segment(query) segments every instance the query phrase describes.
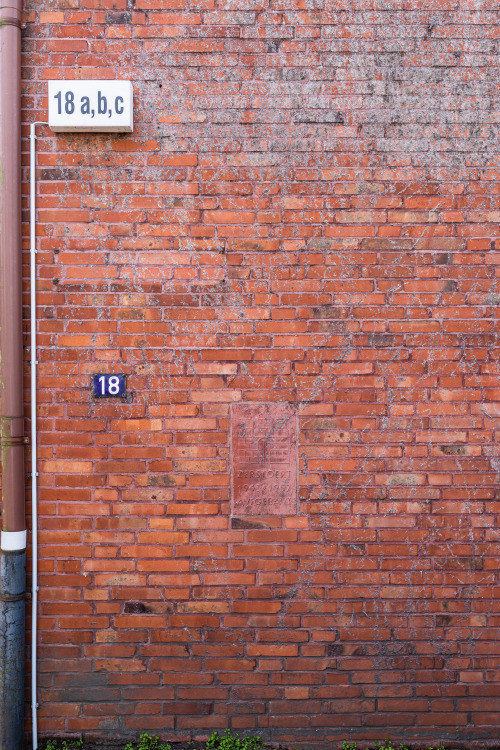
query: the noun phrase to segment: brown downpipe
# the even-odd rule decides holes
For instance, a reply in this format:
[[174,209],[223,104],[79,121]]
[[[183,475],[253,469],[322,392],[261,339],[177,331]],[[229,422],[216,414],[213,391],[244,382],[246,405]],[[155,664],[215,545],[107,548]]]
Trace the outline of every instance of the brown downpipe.
[[7,4],[0,6],[0,415],[0,437],[2,461],[2,530],[12,532],[25,530],[24,410],[22,316],[21,196],[21,0],[7,0]]
[[22,750],[24,742],[24,681],[26,562],[25,500],[23,352],[22,327],[21,184],[21,76],[21,0],[0,0],[9,3],[0,7],[0,436],[2,467],[2,527],[0,541],[0,750]]

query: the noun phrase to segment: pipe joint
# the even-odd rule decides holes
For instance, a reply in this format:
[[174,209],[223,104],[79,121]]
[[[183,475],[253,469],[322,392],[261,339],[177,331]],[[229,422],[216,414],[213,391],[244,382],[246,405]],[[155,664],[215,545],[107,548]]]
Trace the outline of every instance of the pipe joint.
[[17,4],[6,5],[0,6],[0,28],[7,26],[14,26],[20,29],[22,29],[23,26],[21,22],[21,7]]
[[13,531],[9,531],[2,529],[0,536],[0,549],[3,551],[14,552],[16,551],[21,552],[26,549],[27,537],[27,530]]
[[12,416],[4,415],[0,417],[0,440],[15,440],[18,438],[24,439],[24,417],[20,416]]

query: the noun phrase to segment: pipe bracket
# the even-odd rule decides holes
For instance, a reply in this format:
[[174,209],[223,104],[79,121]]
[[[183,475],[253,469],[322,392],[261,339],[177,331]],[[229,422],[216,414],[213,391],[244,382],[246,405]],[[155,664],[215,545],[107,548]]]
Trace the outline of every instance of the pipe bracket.
[[20,601],[26,598],[26,593],[24,592],[25,593],[17,594],[18,595],[0,593],[0,601],[7,602],[13,602]]
[[0,18],[0,28],[4,26],[9,26],[7,25],[18,27],[16,28],[22,29],[23,27],[20,20],[14,17],[4,17]]
[[4,437],[0,436],[0,446],[15,446],[24,445],[28,443],[28,439],[23,436],[10,436]]

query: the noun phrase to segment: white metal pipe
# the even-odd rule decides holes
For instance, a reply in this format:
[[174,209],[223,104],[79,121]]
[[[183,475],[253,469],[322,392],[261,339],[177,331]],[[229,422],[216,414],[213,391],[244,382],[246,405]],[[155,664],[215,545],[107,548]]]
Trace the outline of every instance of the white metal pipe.
[[36,315],[36,170],[36,126],[48,124],[43,122],[35,122],[30,124],[30,269],[31,359],[31,489],[32,511],[32,606],[31,661],[32,726],[33,750],[37,750],[38,744],[37,713],[38,704],[37,697],[37,610],[38,576],[38,542],[37,538],[38,524],[37,501],[37,424],[36,417],[37,399],[36,386],[37,382],[36,373],[37,364]]

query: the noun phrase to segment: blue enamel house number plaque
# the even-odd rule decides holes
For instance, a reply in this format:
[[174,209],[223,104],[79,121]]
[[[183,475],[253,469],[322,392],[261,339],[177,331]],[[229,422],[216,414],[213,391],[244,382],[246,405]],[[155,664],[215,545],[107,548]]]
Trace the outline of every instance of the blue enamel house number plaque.
[[122,374],[97,374],[93,376],[93,394],[95,398],[116,397],[122,397],[126,396],[126,375]]

